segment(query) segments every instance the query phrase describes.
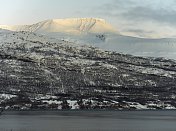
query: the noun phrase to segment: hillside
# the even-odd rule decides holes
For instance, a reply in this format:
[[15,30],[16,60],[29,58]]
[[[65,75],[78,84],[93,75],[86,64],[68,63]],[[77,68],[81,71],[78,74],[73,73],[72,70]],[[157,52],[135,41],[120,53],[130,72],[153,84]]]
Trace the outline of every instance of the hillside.
[[140,38],[129,36],[122,35],[121,32],[116,31],[116,29],[105,21],[106,20],[95,18],[71,18],[69,19],[57,19],[47,20],[37,23],[30,25],[20,25],[16,26],[0,25],[0,28],[6,29],[14,31],[27,31],[36,33],[48,36],[59,40],[61,39],[82,45],[89,45],[97,47],[106,50],[111,51],[122,52],[120,53],[131,54],[136,56],[151,57],[164,57],[170,59],[176,59],[176,52],[175,54],[176,46],[176,39],[174,38],[153,39],[149,38]]
[[126,55],[114,52],[106,51],[90,46],[80,46],[75,43],[72,43],[64,40],[60,40],[28,32],[12,32],[1,30],[0,33],[0,62],[0,91],[1,89],[0,100],[1,106],[5,106],[8,109],[69,109],[67,108],[76,109],[172,109],[176,107],[175,98],[176,100],[176,62],[172,60],[159,58],[149,58],[135,57],[130,55]]

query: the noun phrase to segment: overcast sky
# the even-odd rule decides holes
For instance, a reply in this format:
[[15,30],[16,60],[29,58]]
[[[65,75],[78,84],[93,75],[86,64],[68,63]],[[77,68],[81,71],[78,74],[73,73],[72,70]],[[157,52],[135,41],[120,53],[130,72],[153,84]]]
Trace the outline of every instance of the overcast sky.
[[123,34],[136,36],[143,37],[155,37],[153,38],[162,37],[176,37],[176,0],[0,0],[0,24],[14,25],[21,24],[31,24],[48,19],[58,18],[87,17],[94,17],[101,18],[105,19],[108,23],[112,24],[116,29]]

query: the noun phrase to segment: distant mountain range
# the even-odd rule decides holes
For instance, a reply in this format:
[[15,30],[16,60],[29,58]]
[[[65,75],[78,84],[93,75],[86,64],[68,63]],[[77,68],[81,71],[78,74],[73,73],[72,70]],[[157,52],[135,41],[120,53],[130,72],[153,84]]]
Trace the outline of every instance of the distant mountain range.
[[68,19],[55,19],[43,21],[32,25],[22,25],[14,26],[0,25],[0,28],[15,31],[27,31],[37,33],[59,39],[62,39],[66,41],[77,43],[83,45],[92,45],[96,47],[98,47],[105,50],[121,52],[121,53],[130,54],[138,56],[160,57],[164,57],[170,59],[176,59],[176,39],[174,38],[150,39],[152,38],[140,38],[129,36],[124,36],[104,20],[103,19],[93,18],[72,18]]
[[14,31],[21,31],[38,32],[42,33],[49,32],[55,32],[68,33],[72,34],[77,35],[81,33],[104,33],[111,32],[115,33],[116,32],[112,26],[110,24],[106,23],[106,21],[102,19],[94,18],[73,18],[71,19],[53,19],[44,21],[31,25],[18,25],[14,26],[2,25],[0,27],[1,28]]

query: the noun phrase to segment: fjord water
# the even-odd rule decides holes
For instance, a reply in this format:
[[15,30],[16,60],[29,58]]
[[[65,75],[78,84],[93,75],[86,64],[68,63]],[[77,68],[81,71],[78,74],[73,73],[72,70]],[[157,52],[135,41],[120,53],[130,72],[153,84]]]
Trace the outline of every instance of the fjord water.
[[19,111],[4,112],[0,117],[0,131],[176,131],[176,111],[172,110],[170,111],[23,111],[17,112]]

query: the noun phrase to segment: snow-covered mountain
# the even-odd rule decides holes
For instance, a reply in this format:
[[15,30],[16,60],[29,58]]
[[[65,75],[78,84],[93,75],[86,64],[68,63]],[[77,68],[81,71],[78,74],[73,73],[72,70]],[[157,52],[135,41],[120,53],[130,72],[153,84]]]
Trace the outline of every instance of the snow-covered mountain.
[[176,99],[176,61],[159,58],[144,58],[131,56],[109,51],[105,51],[91,46],[81,46],[75,43],[48,37],[31,32],[14,32],[1,29],[0,34],[0,107],[5,105],[7,109],[67,109],[71,108],[72,109],[172,109],[176,107],[175,97]]
[[103,19],[91,18],[74,18],[72,19],[56,19],[43,21],[32,25],[12,26],[6,26],[1,25],[0,28],[16,31],[28,31],[37,33],[59,39],[63,39],[67,41],[77,43],[83,45],[88,44],[86,45],[91,45],[105,50],[121,52],[122,53],[130,54],[138,56],[162,57],[164,57],[172,59],[176,59],[176,39],[174,38],[153,39],[145,38],[140,38],[128,36],[125,36],[121,34],[117,31],[109,24],[104,20]]
[[14,31],[27,31],[31,32],[48,33],[56,32],[72,34],[77,35],[77,34],[86,33],[100,33],[115,32],[114,28],[104,20],[103,19],[93,18],[74,18],[70,19],[53,19],[44,21],[31,25],[17,25],[15,26],[1,25],[0,28],[6,29]]

